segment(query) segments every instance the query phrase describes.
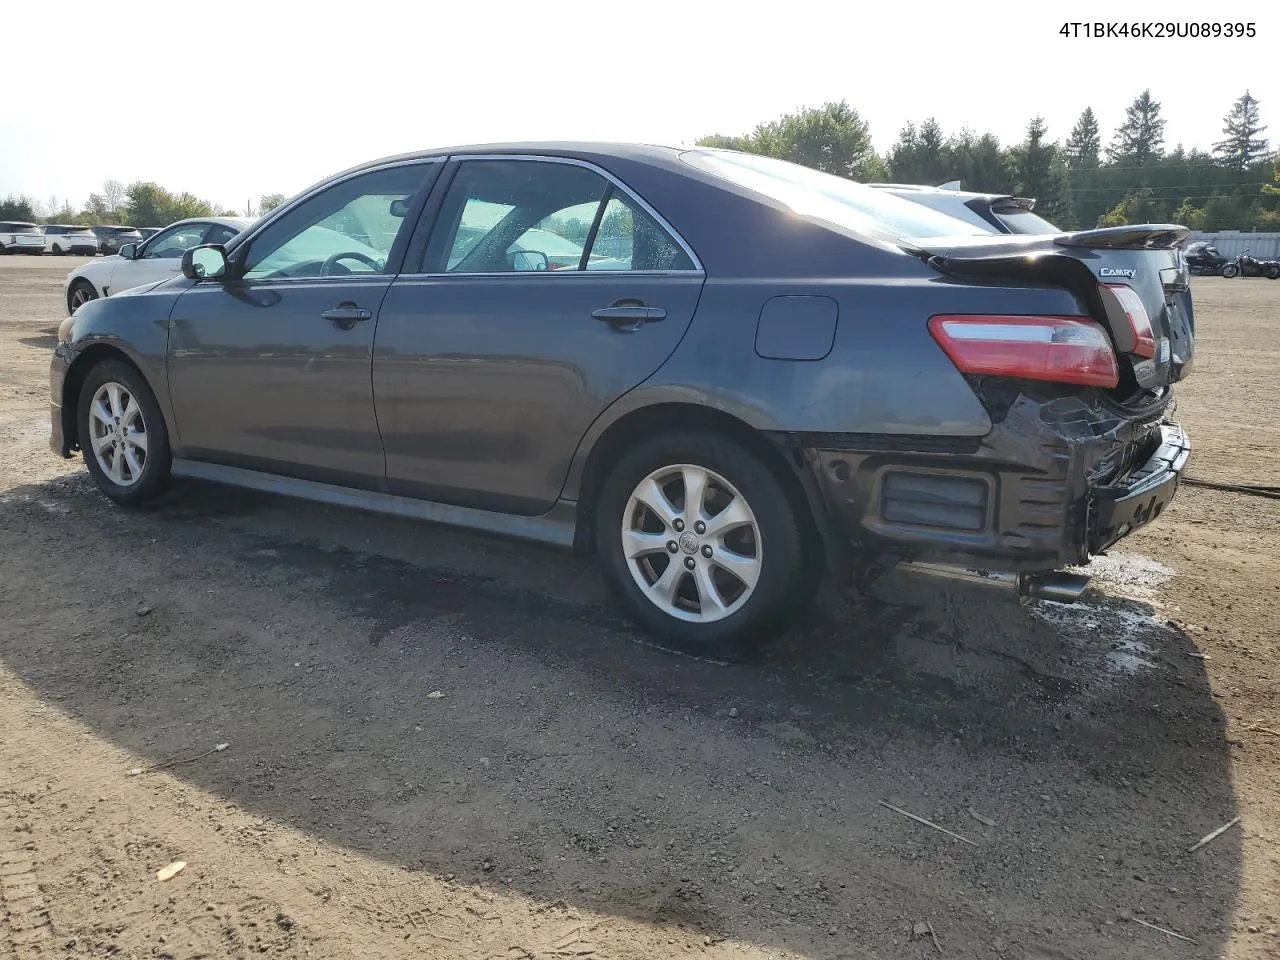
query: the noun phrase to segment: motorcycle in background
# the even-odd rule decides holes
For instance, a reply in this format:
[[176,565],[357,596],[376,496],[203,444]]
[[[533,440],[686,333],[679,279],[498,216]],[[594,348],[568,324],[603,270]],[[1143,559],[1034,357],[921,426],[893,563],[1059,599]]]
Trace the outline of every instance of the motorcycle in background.
[[1265,277],[1272,280],[1280,278],[1280,260],[1261,260],[1250,255],[1247,247],[1242,253],[1233,260],[1222,265],[1221,274],[1224,278],[1245,277]]

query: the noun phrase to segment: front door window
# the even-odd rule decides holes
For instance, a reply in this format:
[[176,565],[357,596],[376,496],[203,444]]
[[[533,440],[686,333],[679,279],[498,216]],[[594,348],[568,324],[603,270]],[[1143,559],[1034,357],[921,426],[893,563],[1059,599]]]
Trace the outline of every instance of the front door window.
[[379,274],[384,271],[393,244],[403,224],[409,200],[422,185],[425,173],[424,164],[413,164],[379,170],[339,183],[288,212],[251,241],[242,277],[249,281]]

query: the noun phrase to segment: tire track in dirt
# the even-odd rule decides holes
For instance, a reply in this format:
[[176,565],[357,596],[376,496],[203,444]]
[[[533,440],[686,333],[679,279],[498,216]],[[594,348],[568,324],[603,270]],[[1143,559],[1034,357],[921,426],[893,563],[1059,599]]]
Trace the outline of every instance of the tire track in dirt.
[[[36,866],[37,850],[33,840],[7,842],[0,849],[0,907],[4,908],[0,921],[0,929],[9,948],[9,955],[16,960],[29,957],[42,957],[46,955],[45,945],[53,938],[49,909],[40,887]],[[0,822],[0,829],[21,836],[31,830],[28,824],[11,816],[5,816]]]

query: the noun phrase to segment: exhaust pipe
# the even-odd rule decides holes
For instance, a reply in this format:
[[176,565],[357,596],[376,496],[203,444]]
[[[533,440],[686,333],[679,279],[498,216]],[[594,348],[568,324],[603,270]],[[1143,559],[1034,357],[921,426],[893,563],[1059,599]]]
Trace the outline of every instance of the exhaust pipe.
[[1029,599],[1036,599],[1065,604],[1072,604],[1079,600],[1091,578],[1086,575],[1056,571],[1045,574],[1023,575],[1022,595]]
[[1068,604],[1078,601],[1090,581],[1089,576],[1059,571],[1033,574],[986,570],[919,561],[903,561],[897,567],[909,574],[974,586],[1002,589],[1013,594],[1023,602],[1033,599]]

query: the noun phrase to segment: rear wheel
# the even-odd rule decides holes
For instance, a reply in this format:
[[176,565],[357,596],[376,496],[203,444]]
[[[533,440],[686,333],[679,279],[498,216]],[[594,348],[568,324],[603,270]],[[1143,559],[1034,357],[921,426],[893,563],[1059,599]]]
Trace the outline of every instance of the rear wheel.
[[1266,278],[1272,280],[1280,278],[1280,264],[1270,264],[1266,269],[1265,274]]
[[99,488],[112,499],[127,505],[139,504],[155,497],[166,488],[170,476],[171,456],[165,424],[154,395],[139,372],[121,360],[106,360],[93,367],[88,373],[81,387],[78,403],[78,424],[79,442],[87,468]]
[[1239,266],[1233,263],[1230,263],[1223,266],[1221,272],[1222,277],[1230,279],[1239,275]]
[[604,481],[597,503],[595,522],[596,548],[611,587],[632,616],[665,645],[703,656],[734,656],[767,641],[789,626],[800,608],[810,600],[818,581],[813,565],[807,564],[801,522],[778,478],[758,457],[737,443],[712,433],[684,432],[645,440],[622,457]]

